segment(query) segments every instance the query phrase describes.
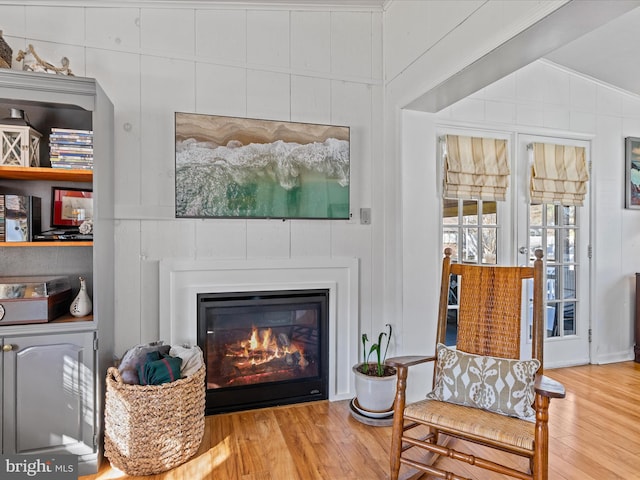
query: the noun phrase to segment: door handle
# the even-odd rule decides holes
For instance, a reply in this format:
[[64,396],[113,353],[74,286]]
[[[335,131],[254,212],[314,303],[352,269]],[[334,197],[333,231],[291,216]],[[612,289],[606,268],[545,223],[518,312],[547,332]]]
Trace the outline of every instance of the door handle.
[[527,252],[527,247],[523,246],[519,248],[519,253],[522,254],[526,254]]
[[2,347],[2,351],[4,352],[8,352],[13,350],[13,345],[9,344],[4,344]]

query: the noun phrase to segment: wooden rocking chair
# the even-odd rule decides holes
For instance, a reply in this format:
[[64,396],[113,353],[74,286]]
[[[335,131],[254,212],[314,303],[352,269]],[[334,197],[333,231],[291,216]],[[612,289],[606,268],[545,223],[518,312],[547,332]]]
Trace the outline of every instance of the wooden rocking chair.
[[[450,263],[451,249],[446,248],[443,263],[436,354],[428,357],[410,356],[388,359],[386,363],[397,368],[397,387],[391,448],[391,480],[398,480],[401,465],[406,465],[437,478],[456,480],[469,479],[437,467],[439,456],[463,462],[519,479],[548,480],[548,409],[551,398],[562,398],[566,395],[561,384],[543,375],[544,320],[543,315],[543,272],[542,251],[537,249],[534,267],[477,266]],[[407,405],[405,395],[408,367],[430,361],[435,362],[434,387],[426,399]],[[523,280],[533,278],[533,313],[531,357],[520,355],[522,288]],[[457,275],[459,299],[457,343],[455,349],[444,347],[446,330],[449,291],[451,275]],[[453,448],[465,448],[465,441],[490,447],[528,459],[527,463],[482,458]]]

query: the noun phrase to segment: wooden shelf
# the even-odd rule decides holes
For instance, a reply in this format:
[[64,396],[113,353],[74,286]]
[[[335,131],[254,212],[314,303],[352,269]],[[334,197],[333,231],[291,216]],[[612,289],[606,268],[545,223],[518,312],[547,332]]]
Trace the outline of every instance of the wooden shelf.
[[60,181],[91,183],[93,179],[93,170],[69,169],[61,169],[41,167],[24,167],[0,166],[0,178],[19,180],[35,180]]
[[93,241],[39,241],[35,242],[0,242],[0,247],[80,247],[93,246]]
[[83,317],[75,317],[68,313],[48,322],[50,323],[63,323],[80,322],[93,321],[93,313]]

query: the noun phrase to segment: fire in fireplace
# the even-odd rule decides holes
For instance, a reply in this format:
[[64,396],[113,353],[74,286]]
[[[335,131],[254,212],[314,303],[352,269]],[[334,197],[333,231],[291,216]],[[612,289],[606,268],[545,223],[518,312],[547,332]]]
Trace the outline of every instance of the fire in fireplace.
[[328,289],[278,291],[206,293],[198,295],[198,344],[204,353],[206,366],[206,413],[210,414],[284,404],[296,403],[328,398]]

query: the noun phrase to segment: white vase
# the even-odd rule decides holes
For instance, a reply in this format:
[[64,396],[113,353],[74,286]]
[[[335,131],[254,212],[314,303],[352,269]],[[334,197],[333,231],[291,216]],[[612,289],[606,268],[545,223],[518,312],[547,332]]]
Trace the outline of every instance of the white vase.
[[87,293],[85,280],[83,277],[79,277],[80,283],[80,290],[77,296],[72,302],[70,306],[70,312],[72,316],[78,317],[82,317],[88,315],[92,310],[92,302]]

